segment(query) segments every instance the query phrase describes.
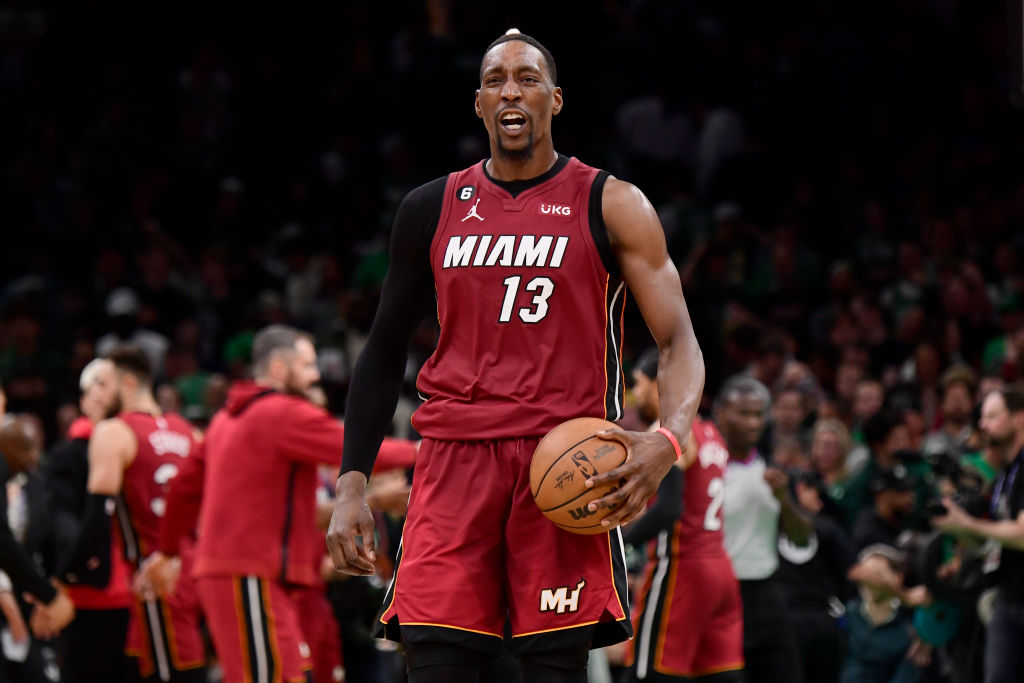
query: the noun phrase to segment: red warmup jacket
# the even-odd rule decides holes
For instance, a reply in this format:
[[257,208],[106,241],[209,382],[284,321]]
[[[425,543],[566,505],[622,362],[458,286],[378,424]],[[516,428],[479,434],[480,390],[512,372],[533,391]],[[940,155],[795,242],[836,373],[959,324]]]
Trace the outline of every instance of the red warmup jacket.
[[[302,398],[283,394],[248,381],[231,386],[226,407],[214,415],[203,441],[186,462],[173,481],[161,527],[159,549],[166,555],[177,555],[181,538],[190,534],[198,514],[198,537],[194,576],[252,575],[293,584],[315,585],[318,577],[315,569],[324,550],[322,534],[315,526],[317,467],[321,464],[340,465],[344,429],[331,415]],[[415,458],[415,447],[408,441],[386,440],[381,449],[381,461],[411,463]]]

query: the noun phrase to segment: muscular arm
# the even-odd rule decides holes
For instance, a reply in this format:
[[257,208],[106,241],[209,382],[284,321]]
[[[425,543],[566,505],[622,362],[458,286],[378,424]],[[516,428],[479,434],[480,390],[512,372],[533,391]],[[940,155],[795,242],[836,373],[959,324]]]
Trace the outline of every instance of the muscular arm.
[[383,285],[378,309],[365,346],[355,366],[346,404],[346,420],[341,475],[351,472],[361,472],[363,485],[371,471],[381,443],[391,421],[398,399],[404,372],[408,344],[421,320],[420,315],[430,309],[435,291],[429,257],[430,246],[440,215],[445,179],[440,178],[412,191],[402,203],[396,215],[391,237],[388,272]]
[[662,426],[672,431],[681,445],[687,441],[703,391],[705,372],[702,354],[694,333],[677,271],[668,254],[663,230],[654,208],[640,190],[631,184],[610,177],[605,186],[603,198],[603,213],[612,249],[622,273],[659,348],[658,385],[660,400],[660,417]]
[[341,471],[336,486],[337,499],[327,535],[327,543],[336,570],[352,574],[368,575],[374,572],[374,519],[365,499],[366,483],[397,403],[404,371],[408,344],[424,312],[433,303],[435,290],[430,262],[430,248],[440,217],[446,178],[440,178],[412,191],[404,200],[397,213],[391,236],[389,269],[383,285],[380,302],[367,342],[354,370],[346,407],[346,423]]
[[124,471],[132,461],[137,446],[134,434],[122,420],[115,418],[98,423],[89,442],[89,474],[87,482],[88,493],[113,496],[120,493],[123,481]]
[[[677,271],[668,254],[663,229],[652,205],[634,185],[609,177],[603,192],[602,211],[612,252],[624,279],[635,297],[645,321],[659,347],[658,383],[662,426],[672,432],[679,444],[687,443],[703,389],[705,372],[702,354],[694,334]],[[627,463],[590,481],[595,485],[625,478],[627,482],[614,492],[591,504],[591,509],[610,506],[615,509],[601,522],[609,528],[633,518],[640,513],[675,459],[674,449],[665,435],[618,431],[605,436],[622,442],[628,449]]]

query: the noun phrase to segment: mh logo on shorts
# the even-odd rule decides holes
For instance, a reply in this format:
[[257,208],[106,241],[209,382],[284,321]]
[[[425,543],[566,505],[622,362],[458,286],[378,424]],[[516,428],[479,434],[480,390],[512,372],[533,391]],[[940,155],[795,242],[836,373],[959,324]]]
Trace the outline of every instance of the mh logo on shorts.
[[586,584],[585,579],[581,578],[574,588],[568,585],[555,588],[546,588],[541,591],[540,598],[540,612],[548,612],[553,611],[558,614],[577,612],[580,592]]

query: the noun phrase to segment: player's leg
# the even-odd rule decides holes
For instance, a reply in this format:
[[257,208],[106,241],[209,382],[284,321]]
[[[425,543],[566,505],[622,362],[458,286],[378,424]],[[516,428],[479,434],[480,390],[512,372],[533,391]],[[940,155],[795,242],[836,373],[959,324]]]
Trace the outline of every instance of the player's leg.
[[504,557],[502,536],[509,503],[510,477],[498,445],[491,442],[441,442],[424,439],[419,452],[395,576],[386,596],[378,633],[404,644],[410,681],[453,680],[470,681],[479,676],[479,663],[498,654],[507,610],[504,585]]
[[306,679],[310,666],[308,648],[302,640],[294,608],[280,584],[257,577],[242,577],[203,577],[196,580],[198,593],[223,673],[223,683],[244,683],[263,680],[301,681]]
[[691,669],[695,681],[722,682],[744,681],[744,634],[743,611],[739,587],[729,559],[725,556],[715,559],[693,560],[692,564],[701,566],[699,573],[695,571],[689,578],[701,593],[710,610],[691,635],[697,645]]
[[546,683],[571,683],[586,681],[588,650],[624,641],[632,635],[632,626],[628,619],[625,562],[619,531],[588,536],[569,533],[560,529],[543,516],[533,500],[529,484],[529,464],[537,439],[507,442],[505,460],[514,468],[509,475],[515,482],[512,504],[504,530],[507,562],[506,573],[514,650],[519,656],[525,680]]

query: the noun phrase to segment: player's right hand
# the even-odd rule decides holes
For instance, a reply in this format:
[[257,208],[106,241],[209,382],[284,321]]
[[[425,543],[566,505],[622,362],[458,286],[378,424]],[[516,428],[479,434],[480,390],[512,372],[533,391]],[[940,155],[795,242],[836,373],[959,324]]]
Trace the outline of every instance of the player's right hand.
[[375,571],[375,522],[371,511],[365,499],[366,476],[359,472],[349,472],[339,477],[336,489],[337,496],[327,535],[327,546],[336,571],[356,575],[372,575]]

